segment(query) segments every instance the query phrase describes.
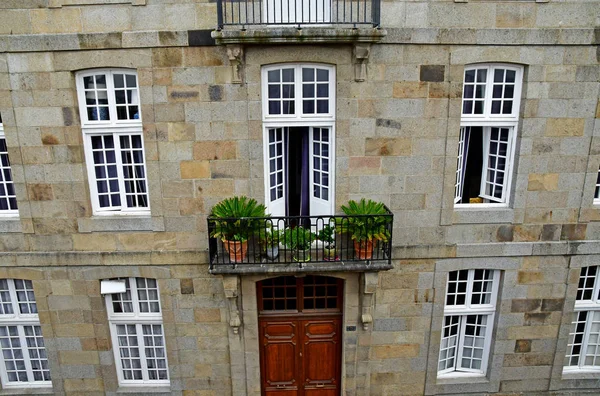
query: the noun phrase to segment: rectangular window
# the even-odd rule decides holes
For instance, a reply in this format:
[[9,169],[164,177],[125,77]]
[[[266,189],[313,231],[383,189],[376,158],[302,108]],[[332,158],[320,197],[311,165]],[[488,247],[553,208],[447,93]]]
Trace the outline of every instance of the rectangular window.
[[514,150],[518,117],[522,79],[522,68],[508,65],[479,65],[466,67],[464,76],[461,127],[459,140],[455,186],[455,205],[472,204],[507,205],[514,159]]
[[119,384],[134,386],[151,384],[156,385],[169,385],[169,379],[164,332],[157,280],[147,278],[125,278],[126,292],[106,295],[106,304],[119,380]]
[[581,269],[577,292],[572,324],[572,331],[569,335],[567,350],[564,366],[564,372],[575,371],[600,371],[600,283],[598,280],[598,266],[589,266]]
[[489,358],[492,331],[498,291],[499,271],[483,269],[467,270],[452,271],[448,275],[444,313],[438,365],[438,376],[449,375],[485,375]]
[[149,199],[147,185],[147,178],[137,76],[135,72],[120,70],[96,70],[77,74],[77,85],[89,180],[94,214],[149,214]]
[[13,180],[4,131],[1,115],[0,116],[0,216],[14,216],[18,214],[16,195]]
[[594,204],[599,205],[600,205],[600,169],[598,170],[595,188],[594,199]]
[[42,334],[32,282],[28,280],[10,279],[0,279],[0,347],[2,351],[2,359],[0,359],[0,377],[4,388],[52,387],[48,359]]
[[305,65],[279,66],[265,68],[264,75],[266,82],[263,86],[263,96],[268,99],[263,101],[266,105],[264,109],[265,117],[276,116],[288,118],[312,118],[333,117],[333,111],[333,69],[329,66]]

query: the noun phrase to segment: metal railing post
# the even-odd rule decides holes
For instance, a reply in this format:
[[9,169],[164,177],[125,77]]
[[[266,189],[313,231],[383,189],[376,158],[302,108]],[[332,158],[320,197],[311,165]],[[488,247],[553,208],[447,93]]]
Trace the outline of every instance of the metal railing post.
[[217,0],[217,9],[218,25],[218,29],[222,29],[224,25],[223,16],[223,8],[222,1],[224,0]]

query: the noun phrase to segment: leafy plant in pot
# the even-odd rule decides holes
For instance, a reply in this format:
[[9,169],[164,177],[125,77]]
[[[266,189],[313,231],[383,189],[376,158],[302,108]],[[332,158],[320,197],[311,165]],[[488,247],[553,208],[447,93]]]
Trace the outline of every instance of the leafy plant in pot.
[[374,241],[380,241],[387,242],[389,237],[388,224],[390,220],[387,216],[388,212],[383,203],[362,199],[358,202],[350,200],[346,206],[342,204],[341,208],[348,218],[338,218],[338,229],[342,232],[348,233],[354,242],[355,253],[358,258],[362,260],[368,260],[372,258],[373,252]]
[[300,226],[293,228],[286,228],[283,232],[283,244],[292,251],[292,258],[297,262],[307,262],[311,260],[310,252],[311,244],[315,239],[315,235],[311,230]]
[[326,261],[335,261],[339,260],[336,249],[335,244],[335,233],[336,231],[334,226],[328,224],[323,227],[318,233],[317,238],[323,242],[323,259]]
[[274,260],[278,257],[279,253],[279,243],[281,239],[281,232],[277,229],[272,226],[273,225],[268,225],[265,229],[263,234],[261,234],[261,242],[265,250],[266,255],[270,260]]
[[259,204],[256,200],[245,196],[237,196],[225,199],[213,207],[211,214],[214,220],[215,228],[211,233],[211,237],[220,238],[229,254],[230,261],[236,263],[242,262],[246,256],[248,248],[248,238],[259,230],[264,227],[264,217],[267,217],[266,208],[263,204]]

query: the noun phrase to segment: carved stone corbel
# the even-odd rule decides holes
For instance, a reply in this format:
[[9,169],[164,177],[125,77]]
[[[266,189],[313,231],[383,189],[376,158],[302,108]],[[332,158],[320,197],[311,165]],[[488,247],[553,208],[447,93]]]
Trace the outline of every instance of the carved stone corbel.
[[244,50],[242,45],[227,45],[226,48],[228,57],[231,65],[232,73],[232,83],[242,84],[242,76],[244,60]]
[[229,324],[233,331],[236,336],[239,332],[239,329],[242,324],[239,310],[238,305],[238,301],[240,287],[240,283],[238,275],[230,276],[226,276],[224,275],[222,279],[224,288],[225,295],[227,299],[229,310]]
[[378,272],[366,272],[361,274],[361,292],[360,296],[361,312],[361,321],[363,326],[363,330],[367,331],[369,329],[369,325],[373,322],[372,311],[373,299],[378,283]]
[[355,81],[360,82],[365,81],[367,77],[367,63],[369,58],[371,45],[370,43],[358,43],[354,45],[353,53],[354,57],[355,69]]

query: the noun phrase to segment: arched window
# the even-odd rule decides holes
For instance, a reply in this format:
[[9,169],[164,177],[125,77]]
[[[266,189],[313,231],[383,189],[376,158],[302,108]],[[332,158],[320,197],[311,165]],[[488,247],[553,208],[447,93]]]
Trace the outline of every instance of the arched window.
[[77,73],[77,88],[85,151],[93,210],[95,215],[132,214],[149,214],[149,202],[147,176],[145,160],[138,78],[136,71],[117,69],[99,69]]

